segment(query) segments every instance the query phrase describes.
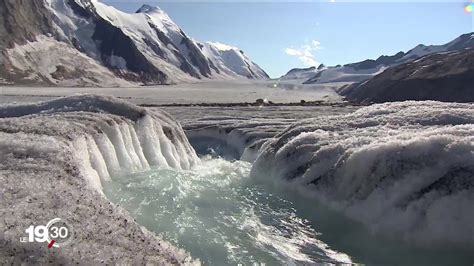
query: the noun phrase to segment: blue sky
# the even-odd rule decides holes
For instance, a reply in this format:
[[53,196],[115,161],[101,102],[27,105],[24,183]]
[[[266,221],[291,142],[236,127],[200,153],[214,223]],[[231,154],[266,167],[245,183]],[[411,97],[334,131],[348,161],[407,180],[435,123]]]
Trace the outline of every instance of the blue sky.
[[355,62],[370,58],[374,59],[381,55],[389,55],[408,50],[420,43],[427,44],[443,44],[464,33],[473,32],[473,15],[464,12],[465,2],[456,1],[444,2],[408,2],[356,1],[280,2],[261,1],[257,2],[228,1],[224,2],[210,1],[205,2],[195,1],[186,2],[180,1],[148,1],[132,0],[126,1],[104,0],[102,1],[126,12],[134,12],[144,3],[158,6],[169,14],[172,19],[190,36],[201,41],[216,41],[239,47],[251,58],[273,77],[278,77],[295,67],[304,67],[315,64],[323,63],[327,65],[334,65]]

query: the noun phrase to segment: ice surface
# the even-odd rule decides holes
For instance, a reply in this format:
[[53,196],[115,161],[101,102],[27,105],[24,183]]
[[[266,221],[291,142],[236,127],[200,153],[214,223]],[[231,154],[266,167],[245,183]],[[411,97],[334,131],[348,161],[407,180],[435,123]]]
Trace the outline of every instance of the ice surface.
[[[33,134],[39,133],[69,137],[78,148],[82,148],[87,150],[77,149],[79,156],[92,163],[83,165],[90,171],[99,171],[98,176],[105,181],[110,175],[103,166],[107,166],[109,172],[146,170],[153,166],[168,166],[178,169],[189,169],[198,162],[198,158],[190,145],[178,122],[174,121],[169,115],[157,109],[153,111],[133,105],[124,101],[105,96],[81,95],[62,98],[46,102],[28,104],[0,106],[0,115],[5,121],[3,130],[19,130]],[[158,160],[157,157],[161,157],[166,160]],[[23,124],[28,119],[28,125]],[[101,183],[94,180],[94,184]],[[95,165],[98,169],[91,167]]]
[[[118,172],[146,170],[153,166],[170,167],[177,169],[189,169],[200,162],[187,140],[180,125],[165,112],[158,110],[148,110],[111,97],[87,95],[81,95],[33,104],[0,106],[0,173],[1,189],[0,214],[3,219],[0,228],[4,234],[0,238],[0,256],[7,262],[21,261],[40,264],[51,262],[69,264],[79,261],[92,264],[105,263],[145,264],[193,263],[188,255],[163,241],[140,226],[124,211],[118,206],[111,204],[102,194],[102,183]],[[25,235],[24,231],[30,224],[44,224],[55,216],[68,220],[73,227],[77,237],[71,245],[61,250],[61,257],[47,250],[47,244],[24,244],[19,242],[19,238]]]
[[252,169],[252,175],[256,177],[271,177],[276,184],[291,187],[346,213],[350,217],[365,223],[374,232],[393,236],[426,246],[453,244],[460,246],[474,246],[474,184],[474,106],[470,104],[453,104],[434,102],[404,102],[398,103],[374,105],[360,109],[352,114],[308,119],[295,123],[284,131],[262,145]]
[[294,85],[281,84],[274,81],[256,81],[216,82],[203,82],[192,84],[184,84],[168,86],[153,86],[121,88],[89,88],[79,87],[75,88],[57,87],[36,87],[0,86],[0,103],[47,100],[59,96],[67,96],[74,95],[78,93],[98,93],[105,94],[126,99],[137,104],[165,104],[182,103],[186,104],[203,103],[234,103],[249,102],[253,103],[258,99],[267,99],[274,102],[300,102],[301,100],[310,101],[340,102],[342,97],[336,93],[333,87],[340,87],[336,85],[322,85],[304,86],[300,89],[292,89]]
[[273,137],[290,125],[301,119],[313,117],[316,115],[326,116],[354,111],[359,107],[348,106],[344,107],[316,106],[268,106],[228,107],[224,108],[216,107],[208,107],[192,106],[190,107],[164,107],[164,110],[169,112],[182,123],[188,137],[198,153],[207,154],[206,148],[212,148],[217,154],[230,159],[239,159],[250,162],[253,162],[261,145],[269,138]]
[[[191,142],[200,137],[223,142],[237,150],[239,158],[255,162],[252,171],[254,178],[268,178],[277,185],[293,188],[328,205],[365,224],[375,233],[394,236],[423,246],[446,245],[468,248],[473,247],[474,165],[474,106],[470,104],[453,104],[434,102],[405,102],[378,105],[362,108],[276,106],[219,108],[193,107],[166,107],[165,109],[183,123]],[[123,260],[130,262],[130,254],[159,254],[154,257],[145,257],[147,261],[190,260],[183,254],[171,247],[166,252],[156,245],[165,245],[135,224],[128,215],[109,203],[100,193],[103,181],[111,179],[116,172],[146,170],[156,165],[187,170],[199,162],[180,126],[171,116],[157,108],[144,108],[110,97],[81,95],[32,104],[13,104],[0,107],[0,140],[1,154],[0,177],[3,185],[1,208],[5,222],[0,229],[6,232],[1,244],[11,246],[32,221],[47,221],[50,216],[72,217],[74,225],[86,232],[115,230],[112,234],[82,235],[87,241],[82,242],[70,253],[73,258],[94,259],[97,247],[102,244],[106,261]],[[39,245],[35,258],[42,262],[50,258]],[[158,251],[140,250],[142,237],[151,243],[147,247]],[[121,247],[136,244],[138,248],[131,251],[117,249],[117,245]],[[25,256],[33,251],[22,246]],[[25,221],[18,220],[17,215],[26,216]],[[1,248],[0,252],[13,253],[5,248]],[[336,114],[353,111],[345,116]],[[50,188],[43,184],[53,184]]]

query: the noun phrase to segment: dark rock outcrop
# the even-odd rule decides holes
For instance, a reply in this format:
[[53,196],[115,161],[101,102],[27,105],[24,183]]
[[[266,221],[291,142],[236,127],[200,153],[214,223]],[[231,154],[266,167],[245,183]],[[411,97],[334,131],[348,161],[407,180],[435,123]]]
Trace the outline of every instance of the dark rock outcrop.
[[365,83],[353,85],[339,92],[351,101],[366,103],[374,102],[376,103],[411,100],[433,100],[447,102],[474,102],[474,49],[464,49],[466,50],[453,52],[432,54],[415,61],[392,67],[386,70]]
[[208,60],[205,58],[201,51],[195,44],[191,39],[190,40],[182,30],[181,33],[184,37],[182,39],[181,44],[185,45],[189,51],[188,55],[193,65],[197,66],[201,75],[205,76],[206,77],[210,77],[211,73],[211,71]]
[[384,65],[391,65],[396,64],[398,60],[400,60],[403,56],[407,55],[403,52],[398,52],[397,54],[390,56],[383,55],[376,59],[377,60],[368,59],[361,62],[343,65],[345,66],[354,68],[356,70],[360,70],[376,68],[377,66]]

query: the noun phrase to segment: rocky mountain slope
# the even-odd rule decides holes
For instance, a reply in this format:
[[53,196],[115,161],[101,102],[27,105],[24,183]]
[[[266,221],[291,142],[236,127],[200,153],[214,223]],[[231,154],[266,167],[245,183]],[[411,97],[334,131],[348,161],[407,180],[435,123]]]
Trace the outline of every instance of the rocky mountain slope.
[[306,68],[296,68],[292,69],[280,78],[281,81],[290,80],[294,80],[303,82],[313,77],[325,67],[322,63],[317,69],[315,66]]
[[348,99],[357,102],[386,102],[410,100],[433,100],[449,102],[474,102],[474,48],[461,51],[437,53],[425,56],[415,61],[403,64],[390,68],[366,82],[354,85],[344,89],[340,92]]
[[368,80],[389,68],[414,61],[424,56],[435,53],[454,51],[459,51],[470,47],[474,47],[474,42],[473,33],[468,33],[460,36],[452,41],[442,45],[431,45],[427,46],[421,44],[412,49],[407,52],[400,52],[394,55],[388,56],[384,55],[374,60],[370,59],[355,63],[348,64],[341,66],[323,67],[304,69],[296,69],[290,70],[287,74],[280,78],[280,80],[293,80],[301,83],[300,77],[310,77],[301,82],[305,84],[311,84],[335,82],[362,82]]
[[14,2],[4,0],[0,2],[0,12],[4,19],[0,23],[0,44],[2,67],[0,67],[0,83],[37,84],[71,86],[87,86],[91,85],[110,86],[126,86],[140,84],[166,84],[204,79],[261,79],[268,78],[267,74],[244,54],[240,49],[218,43],[201,43],[187,36],[171,19],[166,13],[157,7],[144,5],[133,14],[125,13],[96,0],[35,0],[25,1],[21,0]]

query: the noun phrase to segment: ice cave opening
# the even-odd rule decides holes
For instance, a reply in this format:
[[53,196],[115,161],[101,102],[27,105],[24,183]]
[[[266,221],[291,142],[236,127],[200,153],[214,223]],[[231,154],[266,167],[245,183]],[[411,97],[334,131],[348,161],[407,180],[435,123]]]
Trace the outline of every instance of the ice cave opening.
[[196,152],[198,156],[202,156],[209,155],[215,158],[220,157],[226,160],[236,160],[240,159],[241,155],[239,151],[234,146],[229,145],[227,141],[207,136],[197,136],[193,137],[188,137],[189,142]]

